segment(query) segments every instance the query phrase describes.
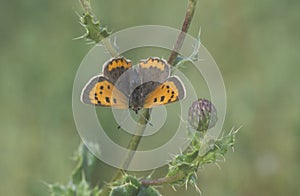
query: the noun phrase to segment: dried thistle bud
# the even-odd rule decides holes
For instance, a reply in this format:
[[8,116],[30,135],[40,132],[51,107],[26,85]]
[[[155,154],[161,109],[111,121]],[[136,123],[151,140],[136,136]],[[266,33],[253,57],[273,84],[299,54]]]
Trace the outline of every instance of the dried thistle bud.
[[217,111],[215,107],[209,100],[203,99],[199,99],[196,101],[194,101],[189,109],[188,120],[190,126],[198,131],[203,132],[204,132],[208,129],[214,127],[217,121]]

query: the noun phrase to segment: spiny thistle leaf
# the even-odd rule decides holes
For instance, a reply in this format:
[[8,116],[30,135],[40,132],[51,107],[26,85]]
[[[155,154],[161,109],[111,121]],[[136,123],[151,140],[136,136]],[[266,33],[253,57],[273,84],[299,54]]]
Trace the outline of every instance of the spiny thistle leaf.
[[84,173],[86,179],[89,180],[90,178],[91,173],[94,167],[94,166],[98,160],[85,146],[81,143],[77,150],[73,156],[73,160],[77,162],[77,164],[75,168],[72,173],[72,182],[75,184],[79,184],[82,179],[82,174]]
[[73,195],[80,196],[97,196],[100,194],[100,190],[98,187],[94,187],[92,190],[89,185],[83,177],[79,184],[76,184],[70,183],[66,186],[61,185],[57,184],[52,185],[48,185],[50,192],[52,196],[75,196]]
[[57,196],[68,195],[66,194],[67,192],[67,188],[65,186],[57,184],[50,184],[49,183],[48,188],[51,194],[51,196]]
[[156,196],[160,196],[160,193],[154,188],[150,186],[143,186],[136,177],[129,175],[125,174],[121,180],[117,181],[115,181],[111,187],[111,191],[109,195],[112,196]]
[[137,187],[140,187],[141,185],[137,178],[133,176],[129,175],[126,175],[123,180],[123,183],[128,183],[132,184]]
[[197,170],[203,165],[211,163],[215,163],[218,161],[217,157],[225,155],[229,147],[233,147],[234,144],[236,131],[235,132],[231,131],[230,133],[223,137],[215,141],[214,142],[213,147],[209,148],[209,149],[205,154],[201,155],[199,153],[201,148],[204,144],[202,143],[206,140],[199,140],[199,134],[201,133],[196,134],[194,139],[191,144],[193,149],[189,151],[175,157],[175,158],[169,166],[169,170],[165,178],[170,178],[170,184],[175,185],[182,186],[188,183],[195,185],[195,181],[197,177],[196,174]]
[[110,196],[134,196],[138,194],[138,187],[137,187],[132,184],[128,184],[130,183],[122,185],[115,187],[114,187],[111,189]]
[[76,167],[75,168],[72,173],[72,176],[70,181],[67,186],[57,184],[49,185],[48,186],[49,189],[52,196],[75,196],[73,195],[82,196],[97,196],[100,194],[100,190],[97,186],[93,188],[92,189],[86,180],[86,173],[90,173],[92,167],[96,160],[94,156],[90,154],[83,144],[81,144],[78,149],[73,158],[77,163]]
[[138,196],[161,196],[161,195],[158,191],[158,190],[153,187],[149,186],[148,187],[142,186],[140,189],[140,190],[137,195]]
[[82,177],[83,169],[83,154],[82,156],[83,147],[82,143],[81,143],[77,151],[73,156],[73,160],[77,162],[77,164],[75,168],[72,173],[72,182],[75,184],[79,184],[82,179],[83,175]]
[[89,40],[93,41],[96,43],[100,42],[103,39],[111,34],[112,33],[108,31],[107,27],[101,25],[99,21],[93,16],[88,13],[85,13],[80,19],[80,23],[85,29],[86,33],[78,38],[80,39],[85,38]]

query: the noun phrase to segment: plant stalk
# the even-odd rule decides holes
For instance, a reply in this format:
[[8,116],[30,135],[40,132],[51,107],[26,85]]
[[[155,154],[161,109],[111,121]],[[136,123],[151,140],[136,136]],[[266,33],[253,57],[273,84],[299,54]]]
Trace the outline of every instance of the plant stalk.
[[[181,29],[181,32],[178,37],[176,43],[168,60],[169,65],[173,65],[182,47],[185,37],[190,25],[193,18],[196,6],[197,0],[188,0],[188,4],[187,6],[185,18]],[[175,182],[185,177],[185,176],[184,172],[178,172],[176,175],[172,176],[168,176],[161,178],[149,180],[150,179],[144,179],[140,181],[143,185],[147,186],[152,185],[156,185],[169,184],[173,182]]]
[[197,0],[188,0],[188,3],[185,18],[181,29],[181,33],[180,33],[175,45],[170,56],[168,60],[169,65],[173,65],[182,47],[185,37],[190,25],[195,12],[196,4]]
[[[135,153],[143,136],[146,126],[150,118],[151,109],[144,109],[142,112],[141,116],[138,121],[138,123],[141,126],[137,125],[135,132],[135,133],[132,137],[127,148],[129,151],[122,165],[122,168],[128,168],[128,167],[130,164],[131,160],[132,160]],[[111,180],[112,182],[121,178],[123,173],[123,170],[120,169]]]
[[82,7],[85,12],[91,15],[94,15],[91,8],[90,0],[79,0]]

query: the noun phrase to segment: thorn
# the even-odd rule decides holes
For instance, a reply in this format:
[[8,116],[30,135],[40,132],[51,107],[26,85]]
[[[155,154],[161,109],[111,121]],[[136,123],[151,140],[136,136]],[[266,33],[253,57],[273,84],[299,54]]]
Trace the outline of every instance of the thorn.
[[148,174],[147,178],[151,178],[155,171],[155,169],[153,169],[149,175]]
[[188,186],[187,188],[188,184],[188,179],[186,179],[185,184],[185,188],[187,192],[187,190]]
[[198,178],[198,176],[196,172],[194,172],[194,174],[196,178],[197,180]]
[[222,154],[218,155],[223,159],[221,160],[217,160],[221,162],[226,162],[225,156],[222,155]]
[[111,184],[111,182],[104,181],[104,184],[108,186],[112,185]]
[[215,146],[218,150],[222,150],[221,149],[216,143]]
[[202,195],[202,193],[200,189],[196,184],[195,182],[194,185],[194,186],[197,192],[201,195]]
[[199,28],[198,37],[200,40],[202,30],[201,26]]
[[216,162],[215,163],[216,166],[220,171],[221,169],[220,165]]
[[96,43],[92,41],[91,42],[87,42],[87,45],[90,45]]
[[73,6],[72,8],[76,15],[80,18],[82,17],[75,9]]
[[243,126],[242,124],[241,126],[234,131],[234,134],[238,133]]
[[73,40],[77,40],[85,38],[85,35],[84,35],[77,37],[71,39]]
[[233,133],[234,127],[232,127],[229,133],[229,135]]
[[172,186],[172,189],[176,192],[177,192],[176,188],[174,187],[176,186]]

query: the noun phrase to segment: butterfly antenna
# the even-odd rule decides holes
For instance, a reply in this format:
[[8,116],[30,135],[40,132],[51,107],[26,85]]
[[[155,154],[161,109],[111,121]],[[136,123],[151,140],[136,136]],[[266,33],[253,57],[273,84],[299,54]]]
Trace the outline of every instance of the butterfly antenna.
[[122,128],[122,124],[123,125],[125,121],[127,121],[130,116],[131,115],[126,115],[122,122],[119,124],[118,123],[117,129],[118,129]]

